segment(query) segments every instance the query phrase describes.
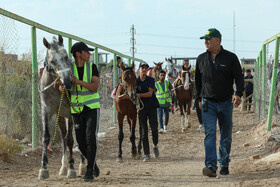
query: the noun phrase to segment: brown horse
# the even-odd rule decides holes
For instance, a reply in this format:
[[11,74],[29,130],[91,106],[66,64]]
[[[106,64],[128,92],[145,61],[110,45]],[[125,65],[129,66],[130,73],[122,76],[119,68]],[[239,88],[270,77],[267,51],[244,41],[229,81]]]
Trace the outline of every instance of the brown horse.
[[190,72],[191,66],[189,66],[186,70],[183,66],[182,69],[180,71],[180,77],[178,78],[177,79],[174,84],[174,88],[177,100],[179,105],[181,118],[182,132],[184,132],[185,128],[185,117],[186,119],[186,125],[189,129],[190,127],[189,118],[192,99],[192,88],[190,85]]
[[[120,65],[121,70],[122,68],[121,82],[118,88],[117,89],[116,94],[114,98],[115,105],[116,107],[117,115],[119,130],[118,141],[119,139],[119,148],[118,157],[117,161],[120,162],[122,161],[122,142],[124,137],[123,130],[123,121],[125,116],[127,116],[127,120],[129,124],[131,133],[130,136],[130,140],[132,144],[131,152],[133,157],[136,157],[137,155],[135,139],[135,132],[137,116],[137,112],[136,105],[137,101],[136,88],[136,76],[134,70],[134,64],[133,62],[131,67],[129,67],[125,68],[123,64]],[[141,142],[139,142],[138,150],[141,150]]]
[[156,83],[159,79],[159,71],[162,70],[162,66],[163,62],[161,62],[155,63],[154,61],[155,67],[150,69],[149,70],[147,73],[147,75],[153,77],[155,80]]

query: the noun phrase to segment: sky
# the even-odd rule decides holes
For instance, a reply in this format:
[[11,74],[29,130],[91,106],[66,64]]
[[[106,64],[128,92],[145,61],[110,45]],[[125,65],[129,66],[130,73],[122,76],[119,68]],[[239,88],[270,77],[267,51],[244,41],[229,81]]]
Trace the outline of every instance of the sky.
[[[256,58],[265,40],[280,32],[280,26],[279,22],[280,12],[280,0],[274,0],[190,0],[75,0],[0,0],[0,7],[6,10],[54,29],[75,35],[131,56],[131,40],[132,34],[130,31],[133,24],[136,30],[135,37],[136,42],[135,45],[136,50],[135,57],[142,59],[152,65],[153,62],[163,62],[166,57],[196,57],[205,51],[204,40],[200,40],[199,37],[205,34],[209,28],[216,28],[222,33],[222,44],[225,49],[236,53],[239,59],[246,58]],[[7,29],[7,19],[4,21],[0,19],[0,46],[3,41],[16,44],[13,49],[17,54],[25,53],[31,49],[31,27],[16,21],[14,21],[13,29]],[[44,36],[49,42],[54,35],[38,30],[37,31],[37,42],[39,58],[45,55],[46,50],[42,41]],[[235,51],[234,48],[234,30],[235,32]],[[67,47],[67,39],[65,38],[65,47]],[[269,53],[274,49],[268,47]],[[235,28],[233,23],[235,13]],[[109,60],[113,57],[110,54]]]

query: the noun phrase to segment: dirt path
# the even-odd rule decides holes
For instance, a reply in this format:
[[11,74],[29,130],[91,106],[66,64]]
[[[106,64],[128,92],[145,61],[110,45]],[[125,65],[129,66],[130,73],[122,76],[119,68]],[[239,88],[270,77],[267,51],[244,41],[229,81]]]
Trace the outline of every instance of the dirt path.
[[[60,150],[57,148],[49,158],[49,164],[50,178],[45,180],[38,180],[37,178],[40,165],[41,154],[40,150],[34,151],[22,156],[17,156],[9,163],[0,162],[0,186],[106,186],[277,186],[280,182],[279,176],[280,170],[280,160],[272,163],[260,162],[256,163],[256,160],[249,159],[250,156],[257,154],[263,155],[268,152],[264,149],[265,137],[265,129],[264,125],[257,126],[254,122],[254,115],[251,113],[240,113],[239,110],[234,110],[234,117],[233,140],[230,168],[230,175],[226,176],[219,175],[219,178],[209,178],[202,175],[202,169],[204,166],[204,149],[203,144],[204,134],[195,130],[199,126],[194,111],[192,111],[191,120],[192,127],[185,133],[181,133],[180,128],[180,119],[178,115],[171,115],[168,132],[164,134],[159,134],[159,146],[160,156],[148,163],[135,159],[130,156],[130,146],[128,127],[125,130],[125,138],[123,144],[123,163],[117,163],[116,160],[118,148],[118,139],[117,141],[118,128],[110,129],[106,129],[106,137],[99,139],[98,162],[101,172],[100,176],[95,179],[93,183],[87,183],[83,182],[81,177],[74,179],[69,179],[57,175],[60,167]],[[75,156],[76,170],[78,167],[78,155],[76,152]],[[254,147],[257,145],[263,145],[258,148]],[[245,142],[250,145],[245,147]]]

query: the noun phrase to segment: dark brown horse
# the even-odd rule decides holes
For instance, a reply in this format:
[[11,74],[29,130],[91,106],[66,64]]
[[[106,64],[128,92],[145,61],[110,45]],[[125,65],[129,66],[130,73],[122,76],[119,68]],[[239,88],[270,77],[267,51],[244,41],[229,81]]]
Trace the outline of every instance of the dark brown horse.
[[155,80],[156,83],[159,79],[159,71],[162,70],[162,66],[163,62],[161,62],[155,63],[154,61],[155,67],[150,69],[149,70],[147,73],[147,75],[153,77]]
[[[131,134],[130,135],[130,140],[132,144],[131,152],[133,157],[136,157],[137,155],[135,139],[135,132],[137,116],[137,111],[136,107],[137,99],[138,99],[136,93],[136,76],[134,70],[134,62],[131,67],[129,67],[125,68],[123,64],[120,65],[121,70],[122,68],[121,82],[117,89],[116,94],[114,98],[115,105],[116,107],[117,115],[119,130],[118,141],[119,139],[119,148],[118,157],[117,161],[120,162],[122,161],[122,142],[124,137],[123,130],[123,121],[125,116],[127,116],[127,120],[129,124]],[[139,153],[141,149],[141,142],[139,142],[138,150]]]
[[179,105],[181,118],[182,132],[186,131],[185,130],[185,117],[186,119],[186,125],[189,129],[190,127],[189,118],[192,99],[192,88],[190,84],[191,83],[190,78],[190,72],[191,66],[189,66],[186,70],[183,66],[182,69],[180,71],[180,77],[178,78],[177,79],[174,84],[174,88],[177,100]]

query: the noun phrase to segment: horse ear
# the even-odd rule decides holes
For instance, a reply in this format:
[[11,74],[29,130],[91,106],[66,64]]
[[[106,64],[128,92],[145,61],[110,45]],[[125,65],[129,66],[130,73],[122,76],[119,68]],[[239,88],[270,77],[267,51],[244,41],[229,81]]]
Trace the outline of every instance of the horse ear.
[[167,58],[165,56],[165,61],[167,61]]
[[59,45],[63,45],[63,39],[61,35],[57,35],[59,36],[58,40],[59,38]]
[[45,40],[45,36],[43,39],[43,43],[46,48],[50,49],[50,45],[46,39]]
[[160,62],[160,65],[164,64],[162,63],[164,62]]
[[153,63],[156,65],[157,65],[154,61]]
[[123,63],[120,63],[119,65],[122,70],[124,71],[125,69],[125,67]]
[[135,65],[133,60],[131,67],[133,70]]

